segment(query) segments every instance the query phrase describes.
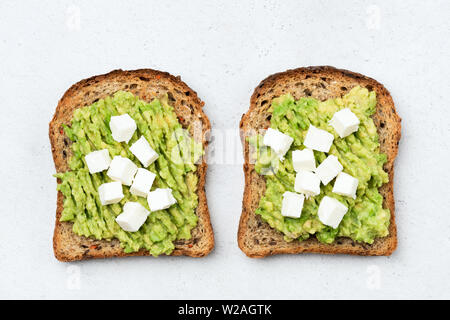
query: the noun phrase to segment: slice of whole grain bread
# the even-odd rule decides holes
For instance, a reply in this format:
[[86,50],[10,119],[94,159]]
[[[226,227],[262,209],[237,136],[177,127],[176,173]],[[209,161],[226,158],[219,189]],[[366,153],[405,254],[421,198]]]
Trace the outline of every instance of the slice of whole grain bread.
[[[191,89],[178,77],[173,76],[168,73],[149,69],[130,71],[115,70],[107,74],[92,77],[81,81],[73,85],[64,95],[59,102],[52,120],[49,125],[49,135],[56,172],[64,172],[69,170],[68,161],[72,154],[71,142],[62,129],[63,124],[70,125],[73,113],[75,109],[90,105],[98,100],[112,95],[119,90],[128,91],[148,102],[164,94],[168,95],[169,103],[173,106],[182,126],[189,129],[190,133],[197,141],[202,142],[205,151],[209,142],[206,138],[210,130],[210,123],[202,108],[204,104],[198,97],[195,91]],[[63,206],[64,195],[58,191],[57,200],[56,220],[54,232],[53,243],[55,257],[61,261],[72,261],[93,258],[99,258],[149,255],[148,250],[141,250],[135,253],[128,254],[123,251],[117,239],[109,240],[97,240],[77,235],[72,230],[72,222],[59,222]],[[172,255],[178,256],[183,255],[195,257],[201,257],[210,253],[214,246],[214,238],[204,189],[207,164],[203,160],[198,166],[198,190],[199,204],[195,212],[199,218],[197,227],[192,230],[192,236],[190,240],[177,241]]]
[[[294,69],[272,75],[261,82],[255,90],[251,98],[249,111],[243,115],[240,123],[241,137],[244,153],[244,159],[245,187],[242,212],[238,233],[238,244],[242,251],[249,257],[264,257],[268,255],[287,253],[293,254],[298,253],[348,254],[359,255],[390,255],[397,247],[397,234],[395,220],[395,208],[393,188],[394,172],[394,161],[398,151],[398,146],[401,134],[401,120],[396,112],[394,104],[389,92],[383,85],[376,81],[360,74],[327,66]],[[252,130],[260,130],[269,127],[271,114],[268,112],[273,98],[289,93],[296,99],[307,96],[315,98],[322,101],[331,98],[341,97],[354,87],[359,86],[375,91],[377,95],[376,111],[373,117],[374,122],[377,127],[380,141],[380,150],[387,155],[387,162],[383,168],[389,173],[389,182],[379,189],[384,199],[383,206],[390,209],[391,217],[388,237],[377,238],[372,245],[355,242],[349,238],[339,238],[332,244],[323,244],[313,237],[305,241],[285,241],[282,233],[272,228],[258,215],[254,214],[265,191],[265,182],[264,177],[258,174],[249,160],[249,146],[244,137]]]

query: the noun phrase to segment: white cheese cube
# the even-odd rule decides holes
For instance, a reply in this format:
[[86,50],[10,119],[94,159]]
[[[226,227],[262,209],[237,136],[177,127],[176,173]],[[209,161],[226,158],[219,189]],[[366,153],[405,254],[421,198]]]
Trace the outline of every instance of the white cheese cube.
[[117,215],[116,221],[123,230],[130,232],[134,232],[138,231],[140,227],[144,224],[149,214],[148,210],[138,202],[128,202],[123,206],[123,211],[118,217]]
[[292,156],[293,166],[295,171],[298,172],[302,170],[313,171],[316,169],[316,163],[313,151],[310,149],[306,148],[302,150],[296,150],[292,152]]
[[340,172],[337,177],[332,191],[337,194],[339,194],[345,196],[351,197],[356,200],[356,193],[359,180],[355,178],[348,174],[344,172]]
[[334,140],[334,136],[330,133],[324,130],[317,128],[311,124],[304,140],[304,145],[308,148],[319,151],[324,152],[328,152]]
[[305,170],[301,170],[296,175],[294,188],[296,192],[305,194],[307,200],[311,196],[319,195],[320,191],[320,180],[315,173]]
[[175,198],[174,198],[172,194],[172,190],[169,188],[163,189],[159,188],[155,190],[148,193],[147,199],[149,206],[151,212],[166,209],[168,208],[177,202]]
[[129,149],[137,158],[142,164],[145,167],[147,167],[158,158],[158,154],[153,150],[148,142],[144,136],[141,136]]
[[120,202],[120,201],[124,196],[121,183],[119,182],[112,182],[108,183],[105,183],[99,186],[98,189],[99,197],[102,204],[103,205],[107,205],[116,203]]
[[304,196],[303,194],[299,194],[287,191],[283,195],[281,214],[284,216],[294,218],[300,218],[303,206],[304,200]]
[[343,170],[343,166],[340,163],[337,157],[333,155],[329,155],[317,168],[315,172],[320,179],[324,185],[326,185],[333,179]]
[[345,108],[335,113],[329,123],[335,130],[341,138],[343,138],[357,131],[359,126],[360,122],[358,118],[349,108]]
[[119,156],[115,156],[111,162],[110,166],[107,172],[107,174],[111,179],[115,181],[119,181],[123,184],[129,186],[131,185],[134,177],[138,168],[130,159]]
[[113,139],[118,142],[128,142],[132,137],[137,127],[136,123],[128,114],[124,114],[119,116],[112,116],[110,120],[110,127],[112,134]]
[[88,167],[89,171],[91,174],[100,172],[104,170],[108,169],[109,166],[111,162],[111,158],[110,158],[108,149],[102,149],[104,150],[100,150],[91,152],[85,156],[85,160]]
[[346,206],[339,201],[333,198],[326,196],[324,196],[319,206],[318,213],[319,220],[324,224],[333,228],[336,229],[339,225],[344,216],[348,210]]
[[292,137],[272,128],[268,128],[264,136],[263,140],[263,144],[273,149],[282,162],[284,159],[284,155],[286,154],[294,140]]
[[148,193],[150,190],[156,176],[154,173],[142,168],[138,168],[136,174],[134,178],[133,183],[130,189],[131,194],[143,197],[147,197]]

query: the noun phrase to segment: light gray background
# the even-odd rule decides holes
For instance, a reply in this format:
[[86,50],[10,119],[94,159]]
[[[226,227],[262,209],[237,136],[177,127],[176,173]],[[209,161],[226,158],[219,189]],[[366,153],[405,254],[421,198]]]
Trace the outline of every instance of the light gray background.
[[[160,1],[96,1],[94,6],[93,1],[0,1],[0,168],[1,172],[0,255],[0,298],[376,298],[449,298],[450,264],[449,138],[450,101],[449,97],[450,1]],[[48,125],[60,96],[76,81],[116,69],[154,68],[180,75],[206,103],[205,110],[215,129],[236,129],[241,116],[248,108],[250,95],[259,82],[270,74],[292,68],[310,65],[331,65],[363,73],[383,83],[391,92],[403,125],[399,156],[396,163],[395,189],[399,243],[397,251],[390,257],[363,257],[311,255],[279,256],[258,260],[249,259],[238,249],[236,238],[244,182],[241,164],[215,164],[210,167],[207,179],[207,194],[216,240],[215,250],[206,258],[200,259],[170,257],[113,259],[66,264],[57,261],[51,252],[55,210],[56,185],[48,135]]]

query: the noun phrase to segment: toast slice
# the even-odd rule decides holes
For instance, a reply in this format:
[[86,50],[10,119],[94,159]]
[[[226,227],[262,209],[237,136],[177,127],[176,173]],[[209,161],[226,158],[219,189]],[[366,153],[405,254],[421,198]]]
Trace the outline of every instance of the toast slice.
[[[209,142],[204,139],[210,130],[210,123],[202,108],[204,104],[198,97],[195,91],[191,89],[178,77],[173,76],[168,73],[149,69],[131,71],[116,70],[106,74],[92,77],[81,81],[73,85],[63,96],[59,102],[52,120],[49,125],[49,135],[56,172],[64,172],[69,170],[68,161],[72,154],[71,142],[62,129],[63,124],[69,124],[75,109],[90,105],[96,101],[111,95],[120,90],[129,91],[143,100],[149,102],[166,93],[169,98],[169,103],[173,106],[182,126],[189,129],[192,136],[197,140],[201,139],[205,151]],[[97,240],[77,235],[72,230],[72,222],[59,222],[63,207],[64,195],[58,191],[57,198],[56,223],[54,231],[53,244],[55,257],[61,261],[72,261],[93,258],[99,258],[150,255],[146,249],[130,254],[125,253],[116,238],[110,241],[104,240]],[[204,186],[207,166],[203,160],[198,166],[198,194],[199,202],[196,213],[199,218],[198,224],[192,231],[192,239],[175,242],[175,250],[170,254],[175,256],[184,255],[194,257],[201,257],[206,255],[214,248],[214,239]],[[202,135],[192,134],[201,122]]]
[[[395,208],[393,187],[394,171],[394,161],[398,151],[398,146],[401,134],[401,120],[396,112],[393,100],[388,91],[384,86],[375,80],[360,74],[327,66],[319,66],[294,69],[272,75],[261,82],[255,90],[251,98],[249,111],[242,116],[240,125],[244,156],[245,189],[243,199],[243,204],[238,233],[238,244],[242,251],[249,257],[264,257],[269,255],[287,253],[291,254],[302,253],[344,254],[363,255],[390,255],[397,247],[397,234],[395,220]],[[273,98],[289,93],[296,99],[307,96],[315,98],[322,101],[331,98],[341,97],[357,85],[376,91],[377,97],[376,113],[372,116],[380,138],[380,152],[387,154],[387,162],[384,167],[389,176],[389,182],[380,188],[380,192],[384,199],[383,207],[389,208],[391,216],[388,236],[376,239],[372,245],[355,242],[349,238],[339,238],[332,244],[322,244],[314,236],[304,241],[285,242],[282,233],[272,228],[254,213],[259,204],[260,198],[264,195],[266,186],[264,178],[254,170],[254,165],[249,162],[249,145],[245,138],[245,132],[267,128],[270,124],[270,116],[269,109]]]

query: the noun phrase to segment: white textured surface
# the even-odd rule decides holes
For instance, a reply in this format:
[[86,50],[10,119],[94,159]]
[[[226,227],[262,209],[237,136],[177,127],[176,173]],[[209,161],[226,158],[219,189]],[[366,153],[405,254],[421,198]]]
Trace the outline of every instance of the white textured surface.
[[[0,147],[2,151],[0,162],[2,184],[0,218],[0,298],[433,298],[449,298],[450,230],[449,170],[445,169],[450,155],[450,101],[449,97],[450,5],[449,1],[310,1],[164,1],[98,1],[95,7],[88,1],[0,1],[0,40]],[[399,246],[392,257],[362,257],[310,255],[273,257],[262,260],[250,260],[237,247],[236,238],[244,182],[241,164],[213,164],[208,172],[207,191],[216,239],[215,252],[203,259],[179,258],[132,258],[64,264],[54,260],[51,243],[54,223],[56,185],[47,129],[58,100],[69,86],[78,80],[118,68],[129,69],[150,67],[181,75],[206,103],[205,109],[215,129],[235,129],[248,104],[253,89],[265,76],[290,68],[310,65],[332,65],[363,73],[382,82],[391,92],[403,122],[403,136],[397,161],[395,184]],[[234,161],[227,156],[227,163]]]

